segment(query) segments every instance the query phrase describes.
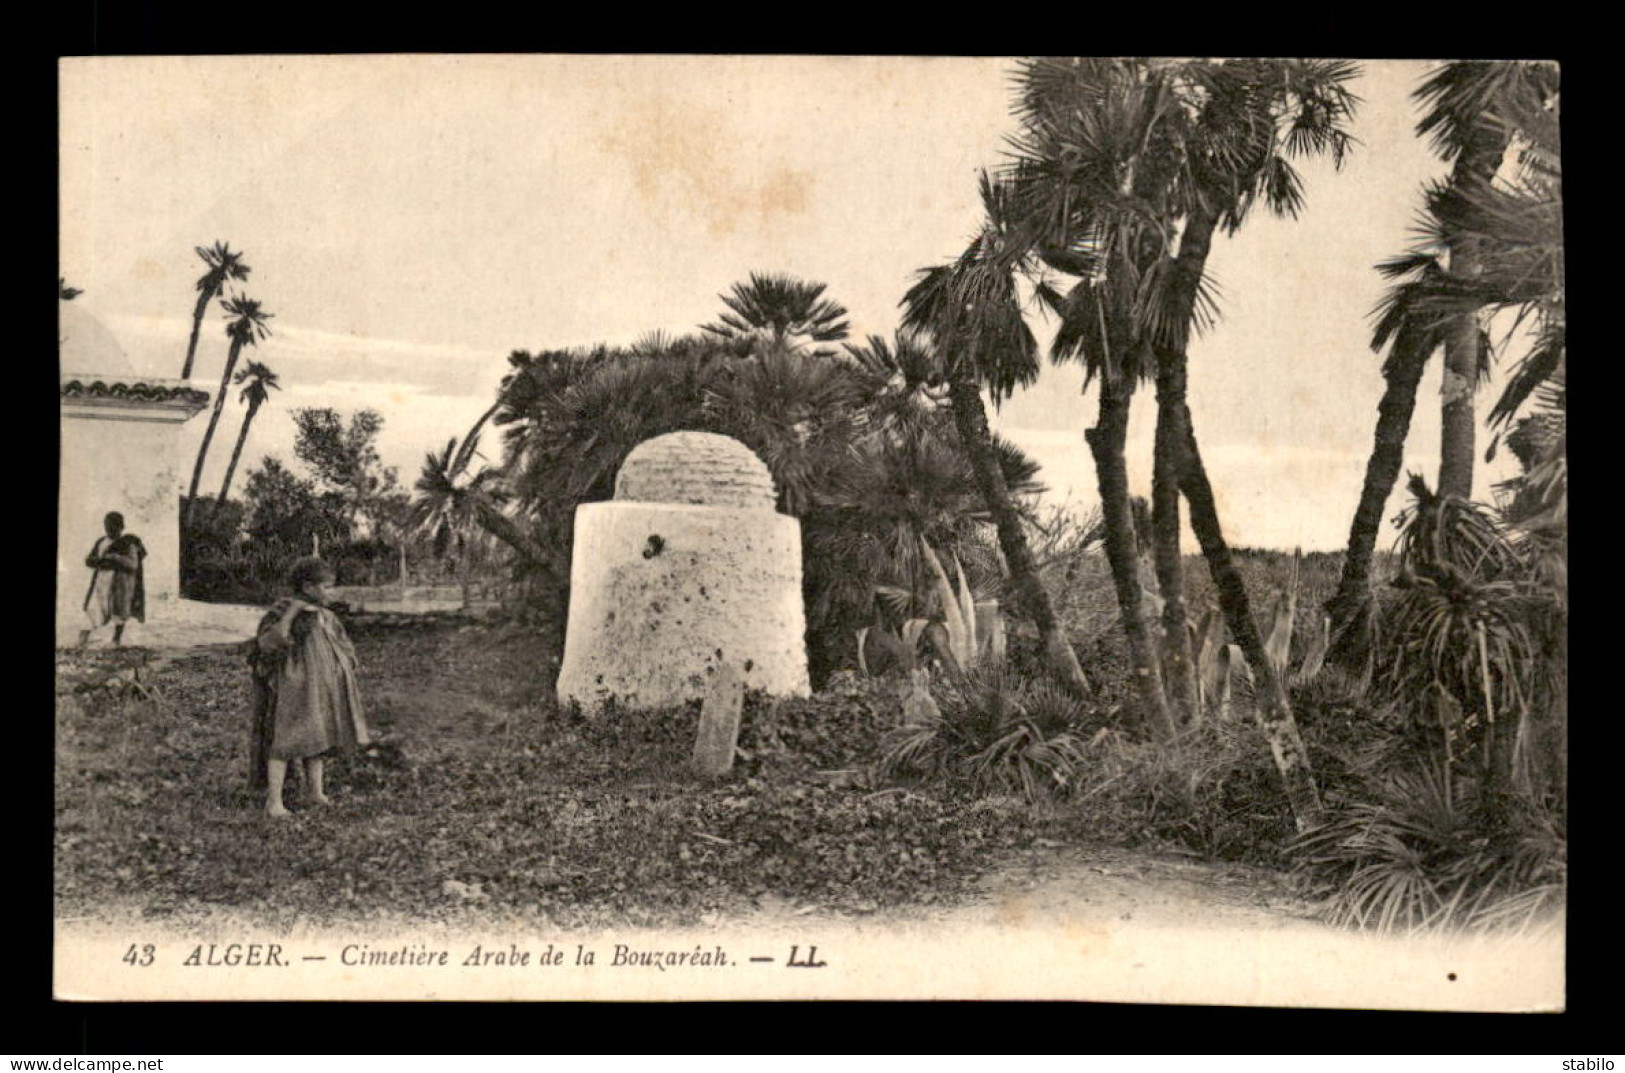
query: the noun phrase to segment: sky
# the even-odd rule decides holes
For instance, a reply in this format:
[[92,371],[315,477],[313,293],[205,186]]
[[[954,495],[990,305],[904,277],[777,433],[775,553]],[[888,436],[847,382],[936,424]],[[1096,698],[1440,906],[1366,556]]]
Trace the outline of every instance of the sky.
[[[1009,110],[1012,61],[970,58],[372,56],[360,57],[107,57],[63,60],[60,71],[60,271],[147,376],[180,374],[201,265],[192,248],[227,240],[253,268],[241,290],[273,313],[272,335],[248,355],[275,368],[284,386],[254,424],[243,462],[291,456],[295,407],[375,408],[385,417],[380,452],[409,485],[428,450],[465,431],[492,400],[510,351],[630,342],[651,331],[689,332],[722,309],[717,296],[753,271],[780,271],[820,281],[850,310],[854,338],[895,330],[899,300],[920,269],[958,254],[978,224],[977,168],[997,165],[1015,125]],[[1191,347],[1191,409],[1229,538],[1238,545],[1332,549],[1343,545],[1358,496],[1382,390],[1379,357],[1369,350],[1370,312],[1384,286],[1371,266],[1409,246],[1423,182],[1445,171],[1413,131],[1417,116],[1409,97],[1427,65],[1392,61],[1367,64],[1357,85],[1356,151],[1343,169],[1304,162],[1307,209],[1296,222],[1256,215],[1235,238],[1217,240],[1209,267],[1221,290],[1221,322]],[[1080,396],[1081,369],[1056,366],[995,414],[995,426],[1040,462],[1050,501],[1085,509],[1098,498],[1082,430],[1094,422],[1095,395]],[[1438,362],[1422,386],[1405,466],[1432,476],[1438,467]],[[1136,493],[1149,491],[1153,407],[1146,391],[1130,428],[1130,477]],[[195,375],[216,385],[228,350],[218,306],[206,321]],[[1505,451],[1475,477],[1480,498],[1511,473]],[[230,446],[215,449],[202,486],[217,491]],[[216,440],[234,441],[242,411],[234,395]],[[206,420],[186,425],[181,450],[191,459]],[[1035,333],[1052,330],[1034,310]]]

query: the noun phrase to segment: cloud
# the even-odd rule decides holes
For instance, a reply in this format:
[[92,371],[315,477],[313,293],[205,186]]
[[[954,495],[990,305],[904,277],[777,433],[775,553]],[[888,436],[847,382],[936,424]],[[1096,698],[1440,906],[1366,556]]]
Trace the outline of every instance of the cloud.
[[[368,385],[376,392],[413,392],[461,398],[490,395],[505,371],[507,354],[461,345],[363,336],[278,323],[272,319],[270,336],[247,352],[277,369],[287,387],[319,384],[334,393],[354,390],[353,385]],[[177,376],[191,328],[189,319],[174,317],[120,315],[109,318],[109,325],[139,370],[157,376]],[[207,320],[200,339],[195,370],[201,380],[218,376],[227,349],[218,324]]]

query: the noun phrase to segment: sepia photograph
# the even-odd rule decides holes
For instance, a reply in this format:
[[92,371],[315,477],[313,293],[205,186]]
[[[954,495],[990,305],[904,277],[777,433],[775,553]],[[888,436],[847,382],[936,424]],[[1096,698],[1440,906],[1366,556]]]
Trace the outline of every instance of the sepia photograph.
[[59,59],[59,465],[55,602],[54,997],[63,1001],[1013,999],[1341,1009],[1561,1012],[1567,1003],[1568,648],[1565,285],[1559,65],[1549,60],[733,55],[378,54],[70,57]]

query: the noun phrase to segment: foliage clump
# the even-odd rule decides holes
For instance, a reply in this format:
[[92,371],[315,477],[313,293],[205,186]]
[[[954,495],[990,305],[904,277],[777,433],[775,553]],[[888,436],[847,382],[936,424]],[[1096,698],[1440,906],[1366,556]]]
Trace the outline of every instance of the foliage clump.
[[269,456],[247,474],[242,501],[199,500],[189,512],[190,501],[183,500],[183,515],[189,514],[182,544],[182,583],[188,598],[265,604],[280,594],[288,566],[317,547],[335,568],[339,585],[366,585],[399,578],[399,552],[407,501],[392,468],[382,465],[375,443],[384,421],[377,412],[364,408],[346,418],[330,408],[306,408],[293,411],[297,432],[295,453],[309,477]]
[[1369,773],[1363,792],[1334,811],[1326,823],[1298,839],[1291,848],[1300,871],[1326,900],[1327,918],[1336,923],[1387,931],[1447,927],[1483,928],[1527,927],[1562,905],[1566,888],[1566,834],[1560,819],[1548,811],[1523,805],[1492,819],[1475,806],[1474,798],[1452,790],[1451,777],[1442,769],[1415,763]]
[[877,766],[885,777],[935,777],[960,782],[978,791],[1014,793],[1029,801],[1067,793],[1075,783],[1084,745],[1078,730],[1090,714],[1089,708],[1054,685],[1024,677],[998,662],[940,680],[933,703],[920,714],[888,731],[882,741]]

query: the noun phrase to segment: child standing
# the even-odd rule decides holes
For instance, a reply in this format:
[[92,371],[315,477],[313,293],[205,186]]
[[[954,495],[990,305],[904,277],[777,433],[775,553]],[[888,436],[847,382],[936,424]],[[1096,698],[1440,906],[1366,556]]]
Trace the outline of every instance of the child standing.
[[121,646],[126,625],[129,620],[144,621],[144,589],[143,566],[146,550],[138,537],[124,531],[125,519],[120,512],[109,512],[104,519],[105,536],[97,540],[86,559],[86,566],[92,570],[90,585],[83,606],[91,625],[80,633],[79,648],[87,646],[93,633],[109,623],[113,624],[112,644]]
[[288,815],[281,796],[289,760],[303,761],[307,790],[315,805],[331,804],[324,791],[324,758],[330,752],[347,750],[371,742],[358,691],[355,651],[339,618],[327,605],[327,587],[335,580],[331,567],[318,558],[299,559],[288,577],[295,596],[278,601],[262,620],[250,660],[256,687],[251,786],[266,789],[266,812],[275,817]]

